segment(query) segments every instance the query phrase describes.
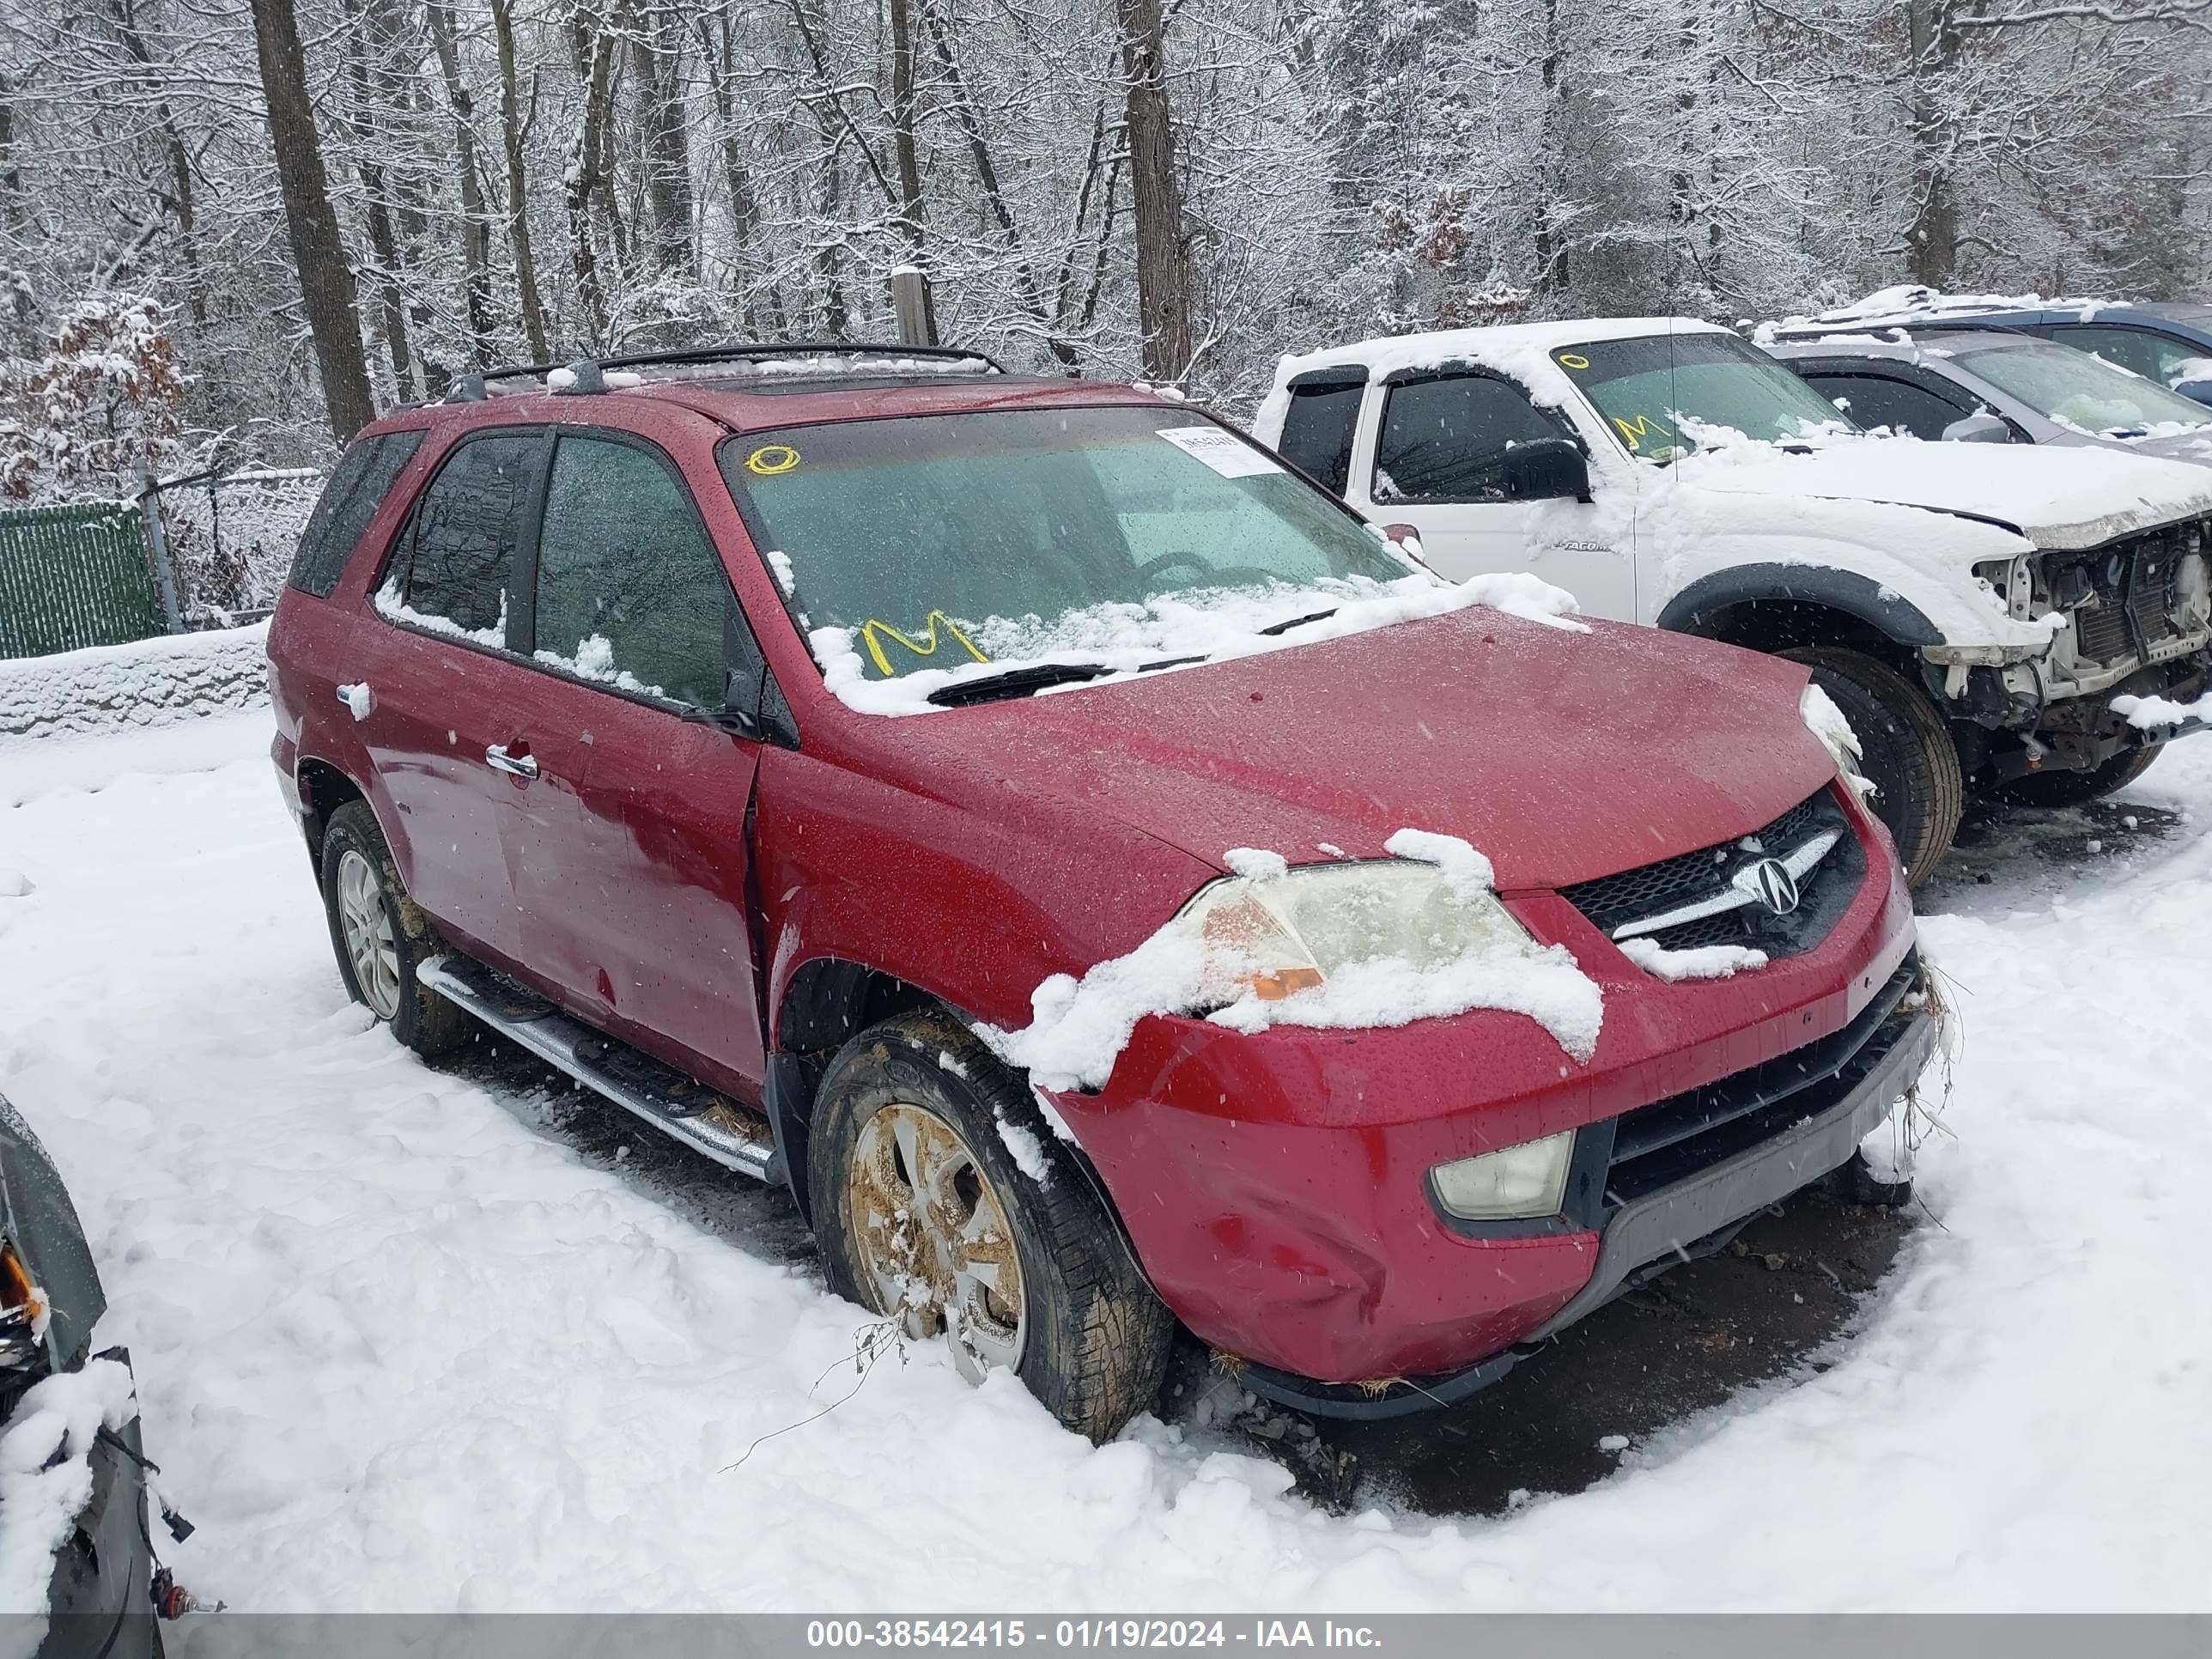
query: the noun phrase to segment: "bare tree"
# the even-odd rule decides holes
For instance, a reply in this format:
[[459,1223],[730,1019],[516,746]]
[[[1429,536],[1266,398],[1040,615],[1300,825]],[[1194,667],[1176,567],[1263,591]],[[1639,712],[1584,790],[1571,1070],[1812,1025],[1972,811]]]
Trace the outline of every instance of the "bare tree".
[[1170,385],[1182,380],[1194,349],[1189,251],[1186,241],[1176,130],[1169,98],[1164,7],[1161,0],[1118,0],[1136,256],[1138,311],[1145,374]]
[[289,237],[313,344],[331,432],[342,444],[375,416],[358,320],[355,283],[336,214],[332,209],[292,0],[250,0],[267,118]]

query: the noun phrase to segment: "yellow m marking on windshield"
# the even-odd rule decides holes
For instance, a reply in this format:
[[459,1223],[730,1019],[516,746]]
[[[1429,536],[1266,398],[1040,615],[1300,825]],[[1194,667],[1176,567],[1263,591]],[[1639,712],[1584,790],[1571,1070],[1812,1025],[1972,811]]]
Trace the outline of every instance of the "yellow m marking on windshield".
[[1632,451],[1640,452],[1642,438],[1653,435],[1666,438],[1672,435],[1664,426],[1656,423],[1647,416],[1639,415],[1631,419],[1615,416],[1612,420]]
[[940,647],[939,625],[978,663],[990,660],[947,615],[933,610],[925,619],[924,643],[875,618],[866,622],[861,629],[862,639],[872,660],[882,673],[890,678],[895,672],[878,635],[885,636],[916,656],[933,656]]

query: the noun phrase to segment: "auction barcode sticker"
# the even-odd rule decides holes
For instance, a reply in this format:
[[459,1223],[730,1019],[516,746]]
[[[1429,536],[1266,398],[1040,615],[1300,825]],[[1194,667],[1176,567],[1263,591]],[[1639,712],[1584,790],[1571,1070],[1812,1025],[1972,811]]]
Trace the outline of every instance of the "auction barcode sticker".
[[1279,464],[1252,445],[1247,444],[1228,431],[1209,425],[1197,425],[1158,430],[1158,435],[1176,445],[1221,476],[1231,478],[1281,471]]

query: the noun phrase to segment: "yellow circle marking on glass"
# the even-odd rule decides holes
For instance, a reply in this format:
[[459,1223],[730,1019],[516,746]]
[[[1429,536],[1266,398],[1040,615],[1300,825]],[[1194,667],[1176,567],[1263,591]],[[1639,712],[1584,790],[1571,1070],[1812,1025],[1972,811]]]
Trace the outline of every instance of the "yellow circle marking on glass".
[[1589,366],[1589,361],[1581,355],[1571,353],[1562,353],[1558,355],[1555,360],[1560,366],[1573,370],[1587,369]]
[[748,471],[758,476],[775,476],[793,470],[799,465],[801,458],[796,449],[786,444],[770,444],[757,448],[748,456],[746,465]]

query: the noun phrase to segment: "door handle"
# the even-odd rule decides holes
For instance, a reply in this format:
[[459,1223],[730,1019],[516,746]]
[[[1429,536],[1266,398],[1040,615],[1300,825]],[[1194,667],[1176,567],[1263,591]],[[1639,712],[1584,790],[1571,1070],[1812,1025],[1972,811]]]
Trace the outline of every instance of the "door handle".
[[539,764],[536,758],[527,754],[513,757],[504,745],[488,746],[485,751],[485,761],[493,769],[526,779],[535,779],[539,774]]
[[373,690],[367,683],[338,684],[335,688],[335,695],[338,702],[348,708],[355,720],[359,721],[366,719],[375,705]]

